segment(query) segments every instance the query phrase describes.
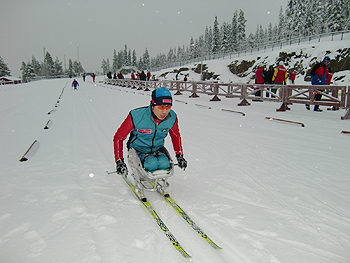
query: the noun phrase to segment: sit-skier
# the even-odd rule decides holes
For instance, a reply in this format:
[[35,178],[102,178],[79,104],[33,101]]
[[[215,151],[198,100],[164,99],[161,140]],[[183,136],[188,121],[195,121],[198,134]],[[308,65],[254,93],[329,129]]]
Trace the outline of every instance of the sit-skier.
[[139,156],[144,168],[148,171],[152,172],[158,170],[167,170],[170,166],[170,161],[162,149],[164,149],[164,141],[169,132],[175,152],[179,167],[185,170],[187,166],[187,162],[183,156],[183,152],[177,117],[176,113],[171,109],[172,105],[172,96],[169,90],[164,87],[156,88],[152,93],[150,105],[145,107],[141,107],[130,111],[127,117],[114,135],[114,152],[116,164],[116,172],[121,175],[127,175],[127,167],[124,161],[123,154],[123,142],[130,133],[127,145],[128,149],[134,148]]

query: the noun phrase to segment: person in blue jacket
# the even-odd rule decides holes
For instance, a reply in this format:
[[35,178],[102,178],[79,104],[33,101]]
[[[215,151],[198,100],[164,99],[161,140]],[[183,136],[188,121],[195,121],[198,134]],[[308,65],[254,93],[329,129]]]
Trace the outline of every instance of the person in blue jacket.
[[180,133],[178,125],[178,119],[176,114],[172,109],[172,96],[169,90],[164,87],[156,88],[152,93],[150,105],[146,107],[141,107],[130,111],[127,117],[114,135],[114,152],[116,164],[116,172],[124,176],[127,172],[127,168],[123,156],[123,142],[130,133],[127,145],[128,149],[133,148],[136,150],[145,169],[149,171],[153,171],[162,169],[166,169],[170,167],[170,161],[167,156],[163,153],[164,141],[168,134],[170,135],[178,163],[178,166],[185,170],[188,162],[184,159]]
[[74,79],[72,83],[72,88],[73,86],[75,91],[79,85],[78,81],[75,79]]

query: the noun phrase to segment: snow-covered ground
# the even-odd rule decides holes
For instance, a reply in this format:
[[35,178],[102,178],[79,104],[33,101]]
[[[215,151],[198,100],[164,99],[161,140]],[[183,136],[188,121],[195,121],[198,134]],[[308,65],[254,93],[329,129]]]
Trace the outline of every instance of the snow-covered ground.
[[[171,180],[171,195],[224,250],[215,251],[194,232],[173,209],[154,193],[149,193],[148,198],[173,233],[192,256],[192,262],[348,262],[350,255],[350,213],[349,208],[350,192],[349,163],[350,135],[341,134],[342,130],[350,130],[350,121],[341,119],[346,110],[317,112],[307,111],[303,105],[293,105],[291,111],[275,112],[280,104],[259,101],[247,107],[238,107],[239,99],[224,99],[220,102],[210,102],[207,96],[191,100],[186,93],[174,99],[189,103],[175,102],[173,108],[178,114],[188,168],[185,172],[177,168]],[[89,77],[85,83],[80,80],[79,90],[75,91],[70,87],[72,79],[46,80],[17,85],[0,86],[1,124],[0,253],[0,262],[184,262],[183,258],[173,247],[125,183],[116,174],[108,175],[104,172],[114,170],[112,137],[130,109],[148,104],[150,93],[92,83]],[[41,145],[26,163],[18,161],[35,139]],[[267,120],[267,116],[302,122],[306,127]],[[46,114],[53,109],[62,91],[57,110],[50,115]],[[245,115],[222,111],[222,109],[244,111]],[[53,123],[49,129],[43,129],[49,119]],[[166,145],[172,151],[170,138]],[[194,104],[208,105],[209,109]]]
[[[170,179],[172,196],[223,250],[216,251],[200,238],[168,204],[155,193],[148,193],[147,197],[172,232],[192,257],[191,262],[206,262],[312,263],[349,263],[350,253],[350,136],[340,131],[350,131],[350,120],[339,120],[345,114],[344,110],[319,112],[307,111],[304,105],[294,104],[291,111],[275,112],[281,105],[271,102],[252,102],[252,106],[238,107],[240,100],[221,98],[222,102],[210,102],[211,97],[202,94],[200,98],[192,99],[187,92],[176,97],[173,108],[178,114],[185,156],[188,162],[186,172],[176,168],[175,175]],[[137,91],[120,87],[112,87],[99,83],[104,77],[98,77],[95,85],[88,76],[85,83],[79,78],[80,87],[76,91],[71,88],[72,79],[43,80],[25,84],[0,86],[0,181],[0,262],[8,263],[139,262],[145,263],[185,261],[168,240],[122,179],[114,173],[109,175],[105,172],[115,170],[112,141],[114,133],[131,109],[149,104],[150,92]],[[36,151],[30,153],[27,162],[18,162],[35,139]],[[212,61],[212,72],[224,71],[223,60]],[[305,123],[305,128],[300,125],[269,120],[264,117],[272,117]],[[229,112],[221,109],[243,111],[245,115]],[[165,145],[173,153],[169,137]],[[348,77],[340,85],[350,85]],[[50,119],[50,129],[43,128]],[[220,75],[229,77],[229,71]]]

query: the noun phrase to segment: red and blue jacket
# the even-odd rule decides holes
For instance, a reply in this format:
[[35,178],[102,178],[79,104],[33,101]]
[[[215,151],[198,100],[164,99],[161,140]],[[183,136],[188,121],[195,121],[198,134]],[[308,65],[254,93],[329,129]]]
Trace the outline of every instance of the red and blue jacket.
[[152,153],[164,146],[164,141],[168,134],[170,134],[175,154],[179,153],[183,154],[181,138],[178,125],[178,121],[176,113],[171,109],[167,117],[163,120],[158,120],[153,114],[150,106],[135,109],[129,112],[127,117],[114,135],[114,147],[115,161],[123,158],[123,142],[130,133],[127,145],[128,148],[135,148],[136,151],[140,153]]
[[314,85],[325,85],[327,80],[328,74],[329,76],[328,66],[327,66],[322,62],[317,64],[313,67],[313,68],[310,73],[310,75],[312,78],[311,84]]

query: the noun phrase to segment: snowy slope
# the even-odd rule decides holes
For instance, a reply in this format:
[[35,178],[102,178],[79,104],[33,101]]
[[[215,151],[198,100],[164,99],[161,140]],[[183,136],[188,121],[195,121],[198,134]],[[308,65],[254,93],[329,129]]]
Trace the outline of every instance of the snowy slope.
[[[337,35],[332,38],[331,36],[322,38],[321,40],[315,39],[308,42],[302,42],[299,44],[286,45],[281,47],[279,46],[265,49],[261,48],[259,52],[257,50],[240,54],[229,55],[211,60],[204,60],[203,64],[207,66],[207,71],[219,75],[218,80],[224,83],[230,82],[239,83],[253,83],[254,79],[254,72],[259,65],[265,65],[267,70],[270,64],[276,68],[278,64],[276,59],[280,57],[280,52],[288,54],[296,53],[285,65],[286,69],[289,70],[297,65],[306,71],[309,70],[316,61],[320,62],[327,54],[333,61],[339,54],[339,50],[343,50],[345,48],[350,48],[350,32],[343,35]],[[232,74],[229,70],[228,65],[236,61],[239,65],[243,60],[248,61],[256,61],[246,73],[247,77],[239,77]],[[164,69],[159,72],[153,73],[160,79],[175,80],[176,70],[187,67],[191,69],[202,63],[199,59],[197,62],[168,69]],[[341,71],[334,73],[333,80],[340,76],[347,76],[340,81],[333,81],[333,84],[340,85],[348,85],[350,82],[350,70],[341,70]],[[187,71],[181,71],[180,80],[183,80],[183,75],[188,75],[188,81],[200,81],[200,74],[195,73],[192,69]],[[300,74],[297,74],[295,82],[297,84],[305,84],[310,85],[310,82],[304,82],[304,75]],[[165,78],[160,76],[166,72],[169,72]]]
[[[149,199],[174,234],[193,257],[192,262],[348,262],[350,254],[349,166],[350,137],[339,132],[350,129],[350,122],[340,120],[345,110],[320,112],[306,111],[302,105],[293,105],[292,111],[278,113],[274,110],[280,106],[275,103],[254,103],[249,107],[237,107],[238,99],[224,99],[220,102],[210,102],[207,96],[191,100],[186,94],[174,98],[188,103],[175,102],[174,109],[179,115],[185,153],[189,166],[185,172],[179,169],[171,180],[173,197],[224,250],[216,252],[198,237],[170,206],[153,193],[149,193]],[[131,108],[149,104],[149,93],[129,90],[81,81],[79,90],[73,91],[69,79],[32,82],[28,84],[1,86],[1,131],[0,254],[0,262],[183,262],[181,255],[175,250],[153,220],[121,179],[114,175],[106,175],[105,170],[114,170],[112,136]],[[18,161],[34,140],[38,140],[40,146],[35,155],[23,163]],[[305,123],[305,127],[266,120],[266,116],[288,119]],[[221,111],[222,108],[244,111],[247,116]],[[54,106],[63,89],[56,112],[46,115]],[[49,130],[42,129],[49,118],[53,122]],[[212,106],[210,110],[195,104]],[[168,139],[167,146],[171,150],[171,143]]]

